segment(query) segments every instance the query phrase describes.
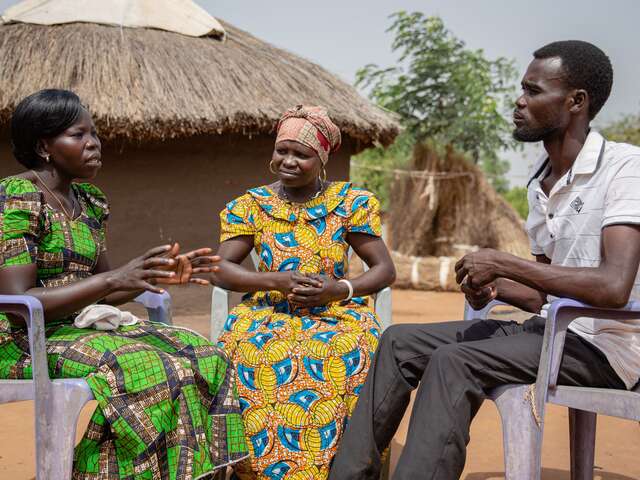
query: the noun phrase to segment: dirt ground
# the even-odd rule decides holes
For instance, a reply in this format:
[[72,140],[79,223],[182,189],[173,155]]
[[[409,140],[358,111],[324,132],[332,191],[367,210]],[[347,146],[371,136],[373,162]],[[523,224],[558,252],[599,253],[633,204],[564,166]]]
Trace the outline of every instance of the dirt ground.
[[[640,479],[640,427],[638,423],[609,417],[599,417],[597,438],[595,480],[629,480]],[[25,480],[34,478],[33,402],[20,402],[0,406],[0,479]],[[493,403],[488,401],[483,405],[472,426],[466,469],[461,478],[465,480],[498,480],[504,478],[501,432],[497,411]],[[393,323],[425,323],[462,318],[463,296],[456,293],[441,293],[395,290],[393,296]],[[566,409],[550,405],[546,419],[543,455],[543,480],[569,480],[569,459],[568,422]],[[197,330],[206,335],[209,329],[209,289],[190,287],[172,293],[174,300],[174,322]],[[408,419],[406,415],[392,444],[392,471],[404,444]],[[94,406],[90,403],[82,413],[78,429],[79,439]]]

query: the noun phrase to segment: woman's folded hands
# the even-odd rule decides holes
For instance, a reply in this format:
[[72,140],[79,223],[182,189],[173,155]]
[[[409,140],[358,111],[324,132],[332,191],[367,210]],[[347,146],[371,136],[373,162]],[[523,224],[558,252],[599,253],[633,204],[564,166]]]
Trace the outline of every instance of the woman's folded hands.
[[[306,273],[298,271],[266,272],[246,272],[242,269],[238,271],[251,275],[251,285],[235,285],[241,291],[276,290],[282,292],[290,303],[301,306],[308,307],[319,306],[344,299],[348,296],[349,292],[347,286],[326,275]],[[184,265],[175,266],[176,275],[185,274],[214,273],[220,276],[224,271],[230,272],[238,269],[238,265],[232,262],[222,260],[220,255],[208,255],[211,251],[203,252],[208,249],[195,250],[196,258],[185,254],[190,261],[183,260]],[[209,280],[204,280],[191,278],[189,281],[202,284],[208,284]],[[257,281],[256,277],[264,280]]]
[[326,304],[344,299],[348,296],[348,287],[345,285],[328,276],[319,274],[306,274],[298,272],[292,272],[291,277],[292,286],[287,293],[287,298],[291,303],[305,307],[321,306]]

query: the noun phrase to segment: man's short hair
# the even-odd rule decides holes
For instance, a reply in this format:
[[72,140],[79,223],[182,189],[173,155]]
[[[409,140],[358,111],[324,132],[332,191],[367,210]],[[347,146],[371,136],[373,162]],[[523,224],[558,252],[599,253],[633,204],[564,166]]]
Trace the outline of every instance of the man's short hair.
[[567,82],[570,88],[584,89],[589,94],[589,115],[592,120],[603,106],[610,95],[613,81],[613,70],[609,57],[600,49],[589,42],[575,40],[553,42],[535,51],[533,55],[537,59],[543,59],[556,57],[560,58],[567,77]]

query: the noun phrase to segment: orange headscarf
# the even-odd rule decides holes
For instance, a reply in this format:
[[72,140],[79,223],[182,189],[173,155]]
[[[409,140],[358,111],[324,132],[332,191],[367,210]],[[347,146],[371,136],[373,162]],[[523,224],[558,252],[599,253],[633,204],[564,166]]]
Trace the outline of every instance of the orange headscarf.
[[330,119],[325,108],[317,106],[307,106],[299,105],[286,111],[282,116],[278,124],[276,143],[285,140],[295,141],[313,149],[318,155],[324,165],[328,162],[329,154],[335,152],[340,147],[341,141],[340,130]]

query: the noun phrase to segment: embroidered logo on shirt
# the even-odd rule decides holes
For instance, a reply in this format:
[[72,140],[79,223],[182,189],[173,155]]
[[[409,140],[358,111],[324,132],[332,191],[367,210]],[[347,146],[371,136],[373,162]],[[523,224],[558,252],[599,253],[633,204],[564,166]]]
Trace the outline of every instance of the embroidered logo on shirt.
[[581,210],[584,204],[584,203],[578,195],[570,204],[570,206],[578,213],[580,213]]

